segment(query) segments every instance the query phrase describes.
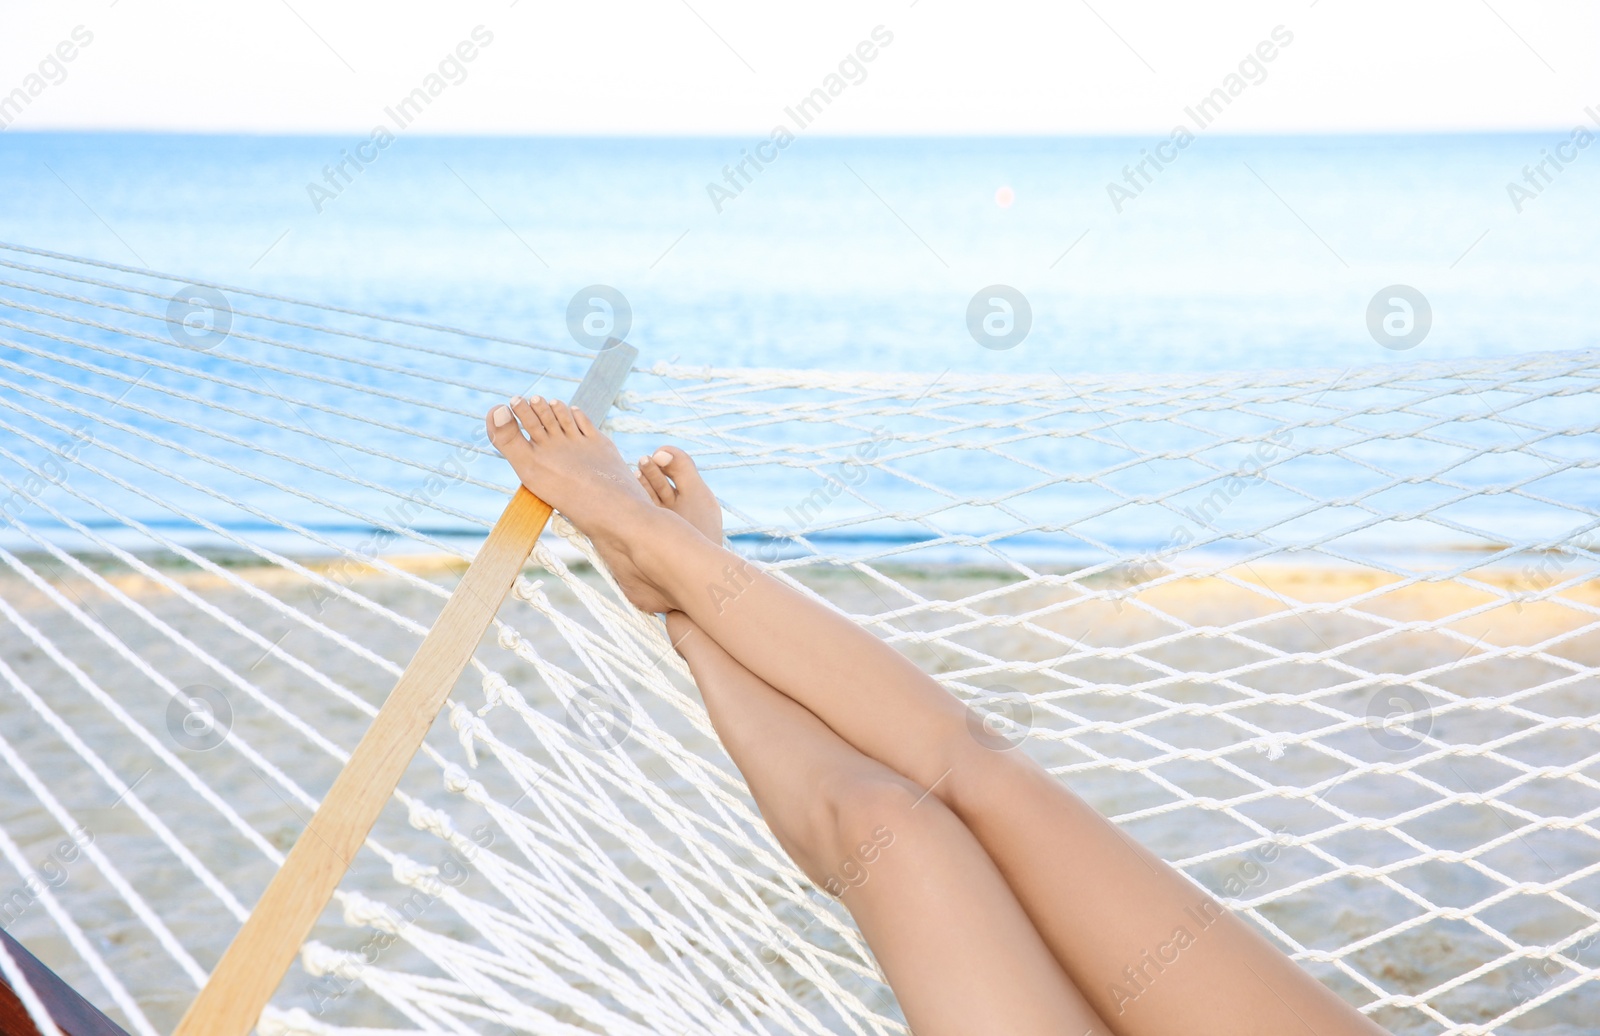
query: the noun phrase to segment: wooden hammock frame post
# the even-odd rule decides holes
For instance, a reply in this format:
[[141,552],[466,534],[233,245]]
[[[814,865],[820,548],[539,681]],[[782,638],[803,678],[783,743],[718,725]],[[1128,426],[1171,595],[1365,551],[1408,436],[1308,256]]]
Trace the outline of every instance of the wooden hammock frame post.
[[[173,1036],[248,1036],[365,840],[521,570],[553,510],[524,487],[519,487],[396,685],[283,864],[176,1029]],[[599,424],[610,408],[638,354],[633,347],[611,338],[596,356],[571,402]]]

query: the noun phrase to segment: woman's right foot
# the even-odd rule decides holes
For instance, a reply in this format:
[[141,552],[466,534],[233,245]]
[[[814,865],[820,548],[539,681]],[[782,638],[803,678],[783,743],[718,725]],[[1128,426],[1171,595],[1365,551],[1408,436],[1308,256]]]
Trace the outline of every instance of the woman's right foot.
[[686,452],[675,446],[661,446],[653,455],[638,460],[638,480],[652,500],[658,505],[679,515],[711,541],[720,546],[723,541],[722,508],[716,497],[700,475],[693,460]]
[[[699,473],[694,461],[686,452],[675,446],[661,446],[654,454],[637,460],[639,481],[656,504],[679,515],[711,542],[721,546],[723,539],[722,508],[716,497]],[[670,610],[664,616],[670,642],[681,657],[684,653],[682,645],[688,637],[700,631],[698,626],[682,611]]]

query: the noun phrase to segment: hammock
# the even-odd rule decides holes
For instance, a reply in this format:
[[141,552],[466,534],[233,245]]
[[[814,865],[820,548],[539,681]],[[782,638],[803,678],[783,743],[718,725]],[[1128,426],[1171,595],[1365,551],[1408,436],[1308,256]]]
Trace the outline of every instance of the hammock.
[[[1062,364],[1033,377],[714,369],[641,361],[608,425],[628,457],[672,441],[693,452],[725,504],[730,544],[903,650],[986,717],[978,734],[1015,742],[1383,1026],[1400,1033],[1580,1032],[1600,1013],[1600,680],[1600,350],[1317,370],[1150,376],[1076,376]],[[514,391],[568,395],[589,353],[8,245],[0,247],[0,812],[0,923],[131,1033],[169,1032],[275,871],[506,500],[511,474],[480,435],[482,413]],[[266,1034],[682,1032],[903,1033],[903,1019],[846,913],[791,866],[757,815],[658,622],[627,607],[586,542],[559,519],[540,546],[258,1030]]]

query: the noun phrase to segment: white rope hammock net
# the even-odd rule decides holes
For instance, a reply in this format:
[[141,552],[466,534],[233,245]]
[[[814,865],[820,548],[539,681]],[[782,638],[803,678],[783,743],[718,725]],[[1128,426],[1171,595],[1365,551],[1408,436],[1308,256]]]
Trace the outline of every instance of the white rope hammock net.
[[[1600,705],[1600,350],[1487,359],[1203,376],[1074,376],[1066,358],[1034,377],[690,369],[658,363],[636,370],[610,425],[628,457],[670,441],[694,452],[726,506],[731,542],[909,654],[1081,793],[1387,1028],[1403,1033],[1581,1032],[1600,1016]],[[168,1032],[282,860],[505,502],[511,474],[480,436],[482,413],[517,390],[567,396],[588,354],[169,277],[15,246],[0,252],[0,790],[0,923],[132,1033]],[[546,537],[260,1028],[261,1033],[904,1032],[901,1017],[847,914],[797,873],[764,827],[656,620],[628,608],[562,521]],[[172,309],[201,290],[227,300],[228,335],[208,337]],[[197,696],[221,719],[197,723]]]

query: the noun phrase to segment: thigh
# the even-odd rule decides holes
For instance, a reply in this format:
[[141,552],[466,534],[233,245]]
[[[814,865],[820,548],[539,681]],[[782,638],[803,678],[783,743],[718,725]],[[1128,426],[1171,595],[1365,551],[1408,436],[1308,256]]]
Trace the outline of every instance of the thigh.
[[809,710],[762,681],[698,631],[679,613],[668,616],[668,629],[695,676],[717,732],[742,773],[763,816],[786,851],[813,882],[842,901],[856,921],[917,1036],[993,1033],[1078,1035],[1109,1032],[1065,974],[983,847],[940,799],[852,747]]
[[1079,1035],[1110,1032],[1064,972],[995,865],[968,828],[938,799],[876,763],[837,789],[836,826],[825,859],[833,859],[823,887],[840,896],[866,938],[917,1036],[993,1033]]
[[939,790],[983,844],[1059,962],[1094,1007],[1122,1036],[1235,1036],[1304,1033],[1319,1036],[1371,1036],[1384,1032],[1173,868],[1140,845],[1025,756],[977,751],[957,764]]

